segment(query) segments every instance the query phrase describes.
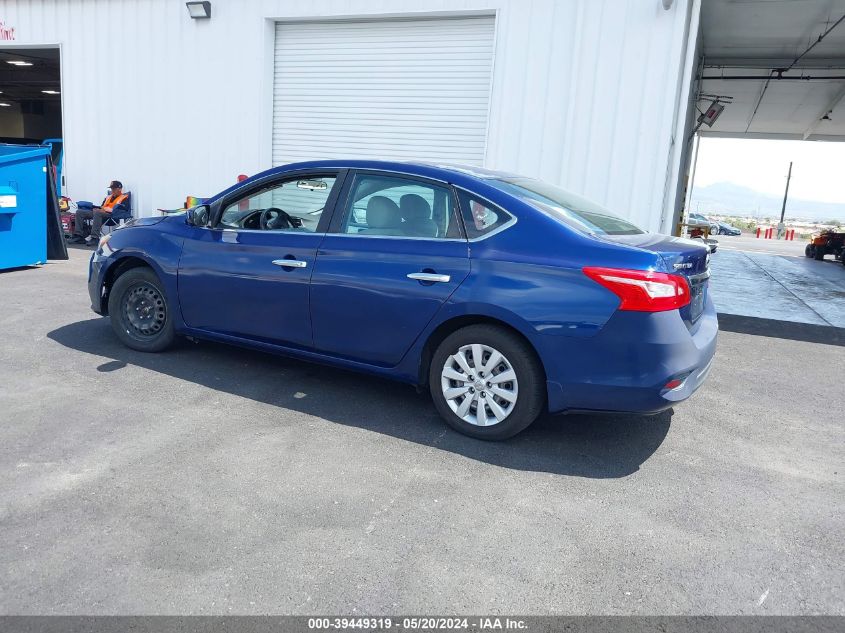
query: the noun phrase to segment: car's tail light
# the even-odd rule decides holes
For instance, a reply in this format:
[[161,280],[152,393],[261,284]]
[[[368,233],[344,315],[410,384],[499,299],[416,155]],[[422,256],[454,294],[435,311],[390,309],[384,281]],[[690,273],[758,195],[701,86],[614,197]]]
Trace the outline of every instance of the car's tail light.
[[584,267],[583,273],[621,298],[619,310],[649,312],[666,311],[680,308],[690,303],[690,289],[686,278],[680,275],[649,271],[596,267]]

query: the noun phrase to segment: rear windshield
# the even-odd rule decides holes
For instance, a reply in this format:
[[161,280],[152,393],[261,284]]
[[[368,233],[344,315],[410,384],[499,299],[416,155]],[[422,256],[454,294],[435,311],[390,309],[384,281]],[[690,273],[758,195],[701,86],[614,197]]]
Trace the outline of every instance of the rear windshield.
[[560,188],[542,181],[528,178],[503,178],[487,180],[487,182],[521,199],[556,219],[582,232],[600,235],[632,235],[646,233],[640,228],[616,215],[593,202]]

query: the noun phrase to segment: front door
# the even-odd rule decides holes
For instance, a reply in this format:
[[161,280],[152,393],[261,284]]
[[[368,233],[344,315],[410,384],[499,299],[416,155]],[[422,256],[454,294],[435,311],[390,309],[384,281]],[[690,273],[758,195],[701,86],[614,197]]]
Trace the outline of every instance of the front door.
[[313,342],[309,310],[309,286],[317,249],[324,236],[329,215],[323,211],[333,202],[331,195],[337,180],[337,173],[315,173],[288,177],[235,194],[222,203],[222,213],[213,228],[194,227],[192,235],[185,240],[178,275],[179,295],[183,318],[189,327],[216,333],[301,348],[310,348]]
[[330,230],[319,249],[311,284],[311,305],[315,349],[334,355],[384,366],[394,366],[398,363],[439,309],[469,274],[468,244],[462,236],[453,193],[449,186],[418,179],[362,172],[356,174],[341,196],[345,201],[342,214],[340,203]]

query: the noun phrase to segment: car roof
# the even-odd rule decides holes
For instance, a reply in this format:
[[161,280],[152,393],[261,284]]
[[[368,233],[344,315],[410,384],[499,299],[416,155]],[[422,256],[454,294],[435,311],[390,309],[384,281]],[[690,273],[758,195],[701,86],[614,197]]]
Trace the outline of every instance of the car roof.
[[264,176],[299,169],[368,169],[409,173],[441,179],[448,179],[455,176],[463,176],[478,179],[490,179],[508,177],[519,177],[515,174],[493,170],[471,165],[455,163],[415,161],[396,161],[353,159],[336,159],[332,160],[321,160],[292,163],[273,168],[257,175]]
[[521,177],[515,174],[487,169],[481,167],[456,163],[413,161],[393,161],[358,159],[332,159],[290,163],[272,168],[256,174],[244,181],[235,184],[207,199],[206,202],[212,202],[250,183],[280,174],[303,169],[367,169],[408,174],[440,180],[460,185],[472,181]]

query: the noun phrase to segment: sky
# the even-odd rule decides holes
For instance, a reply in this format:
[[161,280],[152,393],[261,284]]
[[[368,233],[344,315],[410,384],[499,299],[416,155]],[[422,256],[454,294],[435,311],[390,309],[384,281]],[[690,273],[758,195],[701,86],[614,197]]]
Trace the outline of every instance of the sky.
[[789,194],[790,198],[845,204],[845,142],[795,141],[715,138],[701,137],[694,183],[697,188],[718,182],[729,182],[776,196],[783,195],[790,160],[794,162]]

